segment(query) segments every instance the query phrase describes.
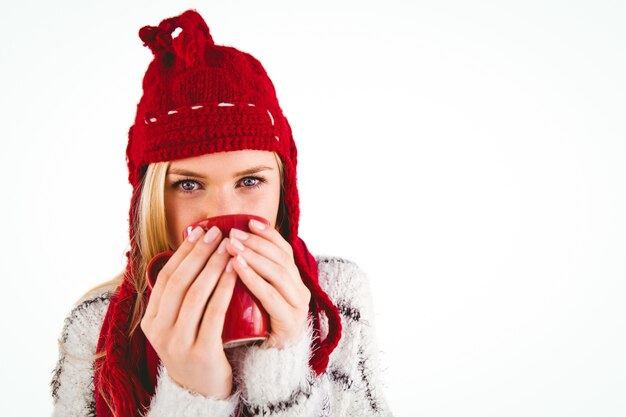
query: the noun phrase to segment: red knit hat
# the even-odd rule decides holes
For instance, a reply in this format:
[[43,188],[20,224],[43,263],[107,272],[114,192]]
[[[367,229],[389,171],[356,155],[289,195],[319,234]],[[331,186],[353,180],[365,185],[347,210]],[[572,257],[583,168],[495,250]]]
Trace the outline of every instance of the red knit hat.
[[[251,149],[277,152],[284,166],[284,200],[287,210],[288,228],[282,232],[291,244],[302,280],[312,293],[310,308],[317,337],[313,340],[311,366],[318,374],[326,369],[330,354],[339,342],[341,326],[338,310],[318,284],[318,273],[316,261],[298,236],[299,200],[296,182],[297,151],[288,122],[279,106],[274,87],[262,66],[254,57],[231,47],[215,45],[205,22],[195,10],[189,10],[179,16],[163,20],[158,27],[146,26],[139,31],[139,36],[155,55],[143,79],[143,95],[138,105],[134,125],[130,128],[127,155],[130,182],[133,187],[130,211],[130,243],[129,260],[122,284],[112,297],[100,334],[97,352],[106,351],[106,356],[96,362],[95,377],[96,412],[98,416],[111,415],[111,407],[116,414],[127,416],[139,415],[142,408],[148,406],[155,387],[146,376],[145,336],[139,327],[129,340],[129,318],[137,297],[134,285],[138,268],[134,225],[144,173],[149,163],[181,159],[210,153]],[[328,319],[328,336],[323,340],[319,338],[321,313]]]

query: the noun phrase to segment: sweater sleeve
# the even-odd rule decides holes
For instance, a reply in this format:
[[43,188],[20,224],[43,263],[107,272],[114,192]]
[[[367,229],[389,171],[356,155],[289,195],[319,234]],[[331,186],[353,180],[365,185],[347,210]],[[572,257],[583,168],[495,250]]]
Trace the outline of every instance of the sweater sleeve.
[[307,330],[299,341],[290,346],[282,348],[264,348],[260,346],[254,346],[240,350],[238,354],[232,357],[238,385],[241,394],[244,416],[273,416],[277,417],[306,416],[320,416],[325,391],[322,387],[322,379],[318,378],[309,366],[309,361],[311,354],[312,327],[309,322]]
[[155,394],[152,399],[151,405],[146,417],[171,417],[175,416],[196,417],[221,417],[232,416],[235,412],[238,402],[238,393],[224,400],[208,398],[196,393],[187,390],[179,385],[170,378],[165,368],[161,365]]

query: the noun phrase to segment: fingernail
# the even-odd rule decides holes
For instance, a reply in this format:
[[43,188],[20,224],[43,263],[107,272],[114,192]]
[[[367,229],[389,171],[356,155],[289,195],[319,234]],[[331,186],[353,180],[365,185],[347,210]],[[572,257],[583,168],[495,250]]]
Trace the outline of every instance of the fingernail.
[[230,241],[233,246],[240,251],[242,251],[244,250],[244,246],[240,241],[235,238],[231,237]]
[[237,257],[236,258],[239,263],[240,264],[244,267],[247,267],[247,263],[243,257],[242,255],[237,255]]
[[198,226],[188,235],[188,239],[190,242],[194,242],[198,240],[203,233],[203,229],[202,228]]
[[250,226],[256,229],[261,230],[265,230],[266,226],[265,224],[257,220],[253,219],[251,220],[250,221]]
[[230,232],[231,237],[234,237],[242,241],[244,241],[248,239],[249,235],[246,233],[238,229],[233,228]]
[[231,273],[233,269],[232,266],[232,257],[228,262],[226,266],[226,272],[230,273],[230,271]]
[[209,230],[205,235],[203,239],[204,242],[208,243],[213,241],[218,235],[220,231],[218,227],[214,226],[209,229]]
[[217,251],[218,254],[221,254],[225,253],[226,249],[226,245],[227,239],[223,239],[218,248]]

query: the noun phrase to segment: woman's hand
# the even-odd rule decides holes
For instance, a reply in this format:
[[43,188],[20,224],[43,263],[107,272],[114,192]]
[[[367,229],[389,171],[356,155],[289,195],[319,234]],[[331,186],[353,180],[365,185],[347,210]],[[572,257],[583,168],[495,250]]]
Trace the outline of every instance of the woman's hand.
[[226,250],[234,257],[232,265],[237,274],[249,290],[256,296],[270,316],[270,322],[271,332],[269,338],[264,344],[268,347],[283,347],[296,342],[304,332],[308,316],[311,294],[303,282],[294,261],[292,248],[276,229],[266,226],[260,222],[251,219],[249,224],[252,233],[246,233],[237,229],[232,229]]
[[141,328],[159,356],[169,375],[175,382],[187,389],[208,397],[223,399],[232,394],[232,369],[225,355],[221,338],[225,314],[231,298],[237,275],[231,266],[230,254],[225,250],[227,239],[221,240],[221,232],[215,226],[206,233],[199,227],[192,231],[160,271],[152,292],[141,324]]

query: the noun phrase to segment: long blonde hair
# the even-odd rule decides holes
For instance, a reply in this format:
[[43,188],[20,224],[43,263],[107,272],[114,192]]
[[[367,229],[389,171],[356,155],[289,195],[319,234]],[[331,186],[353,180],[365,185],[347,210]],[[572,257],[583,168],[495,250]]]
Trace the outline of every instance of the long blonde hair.
[[[135,331],[143,316],[145,309],[144,294],[147,287],[145,276],[148,263],[156,254],[170,249],[167,237],[167,227],[165,217],[164,188],[169,162],[161,162],[148,165],[142,184],[138,210],[136,210],[137,216],[132,220],[136,233],[133,237],[136,247],[130,254],[131,258],[135,256],[138,267],[137,275],[130,277],[138,294],[137,301],[134,306],[131,318],[129,336]],[[105,291],[112,292],[121,285],[124,279],[124,273],[122,272],[110,280],[100,284],[86,292],[80,299],[81,300]],[[105,351],[95,353],[93,359],[104,357]],[[60,340],[59,347],[62,352],[68,353]],[[128,260],[133,263],[133,258]]]
[[134,306],[129,329],[131,335],[135,330],[140,322],[145,310],[145,300],[143,296],[147,288],[146,271],[150,260],[159,253],[170,250],[165,212],[165,201],[164,196],[165,180],[170,162],[158,162],[149,165],[144,176],[136,218],[134,220],[136,234],[133,238],[136,246],[137,266],[136,276],[132,277],[134,286],[137,292],[137,301]]

